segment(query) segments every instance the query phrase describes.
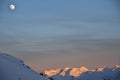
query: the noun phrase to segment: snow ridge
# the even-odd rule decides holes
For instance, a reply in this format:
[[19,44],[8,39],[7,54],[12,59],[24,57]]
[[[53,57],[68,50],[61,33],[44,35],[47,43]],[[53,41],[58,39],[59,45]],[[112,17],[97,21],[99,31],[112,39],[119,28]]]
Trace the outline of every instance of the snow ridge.
[[50,80],[48,78],[41,75],[34,71],[28,66],[23,63],[23,61],[17,58],[11,56],[7,54],[1,53],[0,54],[0,80]]

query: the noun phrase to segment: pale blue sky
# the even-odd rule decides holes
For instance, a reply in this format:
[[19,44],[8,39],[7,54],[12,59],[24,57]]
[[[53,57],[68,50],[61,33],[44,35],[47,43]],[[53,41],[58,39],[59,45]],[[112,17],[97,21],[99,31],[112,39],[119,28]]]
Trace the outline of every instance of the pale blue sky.
[[[91,67],[102,66],[106,65],[107,66],[112,66],[116,64],[119,64],[120,58],[119,60],[120,54],[120,22],[119,7],[117,4],[118,2],[114,0],[43,0],[28,0],[30,1],[22,0],[1,0],[0,7],[0,51],[2,52],[6,52],[22,59],[29,65],[36,70],[42,70],[51,68],[55,68],[68,66],[73,67],[73,66],[78,67],[83,65],[86,66]],[[16,5],[16,9],[13,11],[9,10],[9,5],[12,3]]]

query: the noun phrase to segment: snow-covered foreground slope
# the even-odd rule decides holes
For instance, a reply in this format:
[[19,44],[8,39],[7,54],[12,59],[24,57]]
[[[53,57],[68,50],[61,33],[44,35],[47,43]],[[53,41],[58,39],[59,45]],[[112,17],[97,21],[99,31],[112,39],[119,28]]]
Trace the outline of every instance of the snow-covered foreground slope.
[[49,80],[49,79],[43,76],[38,74],[38,73],[35,72],[27,66],[20,60],[16,58],[6,54],[1,54],[0,52],[0,80]]
[[109,68],[105,67],[103,68],[98,68],[94,70],[89,70],[85,67],[77,68],[67,68],[63,69],[49,70],[44,71],[44,74],[49,76],[50,77],[54,80],[120,80],[120,66],[117,65],[113,68]]

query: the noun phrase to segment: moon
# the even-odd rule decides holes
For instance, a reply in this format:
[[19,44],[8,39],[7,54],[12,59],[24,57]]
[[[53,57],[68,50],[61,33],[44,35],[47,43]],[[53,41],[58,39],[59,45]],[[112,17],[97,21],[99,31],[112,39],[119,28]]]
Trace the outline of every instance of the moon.
[[10,7],[11,10],[14,10],[15,9],[15,5],[13,4],[11,4]]

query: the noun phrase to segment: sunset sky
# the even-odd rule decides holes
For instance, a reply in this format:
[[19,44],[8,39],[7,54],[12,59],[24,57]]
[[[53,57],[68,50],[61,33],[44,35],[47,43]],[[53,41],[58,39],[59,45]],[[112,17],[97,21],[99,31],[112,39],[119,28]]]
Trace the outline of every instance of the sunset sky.
[[[120,8],[118,0],[1,0],[0,3],[0,51],[6,53],[10,54],[17,57],[21,59],[27,64],[34,69],[34,70],[39,71],[47,69],[53,69],[67,67],[75,67],[86,66],[89,68],[93,68],[103,66],[113,66],[117,64],[119,64],[120,66],[120,14]],[[16,5],[16,9],[12,12],[9,8],[9,5],[12,4],[12,3]]]

